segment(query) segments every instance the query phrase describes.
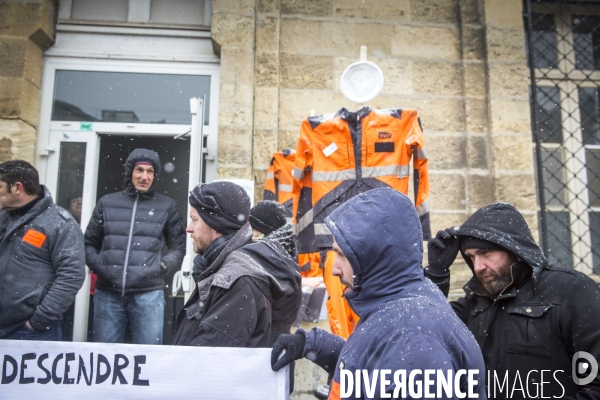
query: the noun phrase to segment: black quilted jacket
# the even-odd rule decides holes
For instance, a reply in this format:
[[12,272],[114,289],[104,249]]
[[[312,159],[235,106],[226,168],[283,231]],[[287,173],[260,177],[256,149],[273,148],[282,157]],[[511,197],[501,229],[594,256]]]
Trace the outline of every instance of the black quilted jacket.
[[[85,234],[85,246],[87,266],[98,275],[97,287],[125,294],[146,292],[164,288],[164,277],[169,270],[179,269],[185,253],[185,231],[182,219],[175,202],[170,198],[154,192],[160,171],[160,162],[153,152],[142,149],[132,151],[125,165],[126,189],[121,192],[112,193],[102,197],[96,206]],[[155,169],[155,179],[150,189],[145,193],[137,192],[131,182],[131,174],[136,161],[150,159]],[[161,268],[161,261],[167,265],[166,269]]]

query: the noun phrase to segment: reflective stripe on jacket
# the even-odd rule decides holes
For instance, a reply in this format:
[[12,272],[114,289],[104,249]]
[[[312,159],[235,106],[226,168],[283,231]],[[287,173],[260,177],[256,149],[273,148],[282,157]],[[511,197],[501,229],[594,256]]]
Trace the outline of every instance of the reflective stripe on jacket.
[[[323,220],[340,205],[357,194],[379,187],[390,187],[403,193],[408,193],[411,157],[413,161],[414,172],[415,204],[422,226],[425,241],[430,237],[428,160],[425,151],[423,133],[417,111],[408,109],[373,110],[367,107],[355,112],[351,112],[343,108],[333,115],[311,117],[302,122],[296,153],[293,184],[294,208],[292,214],[296,219],[298,236],[307,226],[314,231],[315,239],[314,246],[309,252],[332,246],[331,235]],[[299,218],[300,197],[305,184],[305,175],[309,170],[312,175],[312,210],[304,219]]]

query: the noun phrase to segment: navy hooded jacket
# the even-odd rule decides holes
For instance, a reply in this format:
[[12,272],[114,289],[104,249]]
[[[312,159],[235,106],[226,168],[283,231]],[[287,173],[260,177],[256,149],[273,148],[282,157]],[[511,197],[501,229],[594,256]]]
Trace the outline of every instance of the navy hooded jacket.
[[[441,370],[445,374],[451,369],[453,375],[459,370],[476,370],[477,385],[473,391],[485,400],[484,367],[483,358],[474,337],[457,317],[438,288],[424,277],[422,266],[423,239],[421,226],[414,206],[406,196],[390,188],[379,188],[360,194],[337,209],[325,221],[339,247],[347,258],[358,280],[362,283],[360,289],[346,291],[345,295],[360,320],[355,332],[346,340],[316,328],[307,333],[304,355],[333,375],[330,398],[336,398],[340,390],[340,370],[349,370],[354,377],[356,370],[366,370],[372,379],[376,371],[390,370],[390,385],[384,385],[386,392],[393,394],[395,387],[393,376],[396,371],[405,370],[407,378],[412,370]],[[361,380],[361,394],[353,390],[351,398],[381,398],[379,379],[373,391],[367,391],[365,380]],[[460,392],[467,392],[467,379],[460,379]],[[428,387],[431,393],[437,393],[434,374],[434,383]],[[424,375],[417,375],[416,380],[424,382]],[[443,395],[435,398],[454,398]],[[425,388],[420,396],[425,397]],[[407,389],[406,396],[411,397]]]

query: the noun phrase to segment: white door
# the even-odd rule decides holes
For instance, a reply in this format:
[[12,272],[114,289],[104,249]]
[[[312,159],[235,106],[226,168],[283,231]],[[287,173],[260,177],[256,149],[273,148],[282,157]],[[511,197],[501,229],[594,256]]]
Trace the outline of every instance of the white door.
[[[63,130],[51,130],[49,144],[41,151],[47,159],[45,171],[40,171],[43,181],[52,193],[55,203],[70,211],[85,232],[96,203],[99,178],[100,150],[101,136],[111,134],[109,127],[114,129],[113,135],[121,132],[122,128],[82,122],[78,124],[71,124]],[[189,144],[189,179],[186,186],[189,192],[202,181],[205,155],[208,151],[204,146],[206,139],[203,132],[204,122],[204,110],[203,99],[192,98],[190,102],[191,114],[191,127],[180,126],[178,130],[184,132],[170,135],[187,139]],[[73,319],[73,341],[87,341],[90,280],[90,271],[86,268],[86,279],[76,298]],[[173,283],[174,291],[183,290],[186,301],[194,287],[193,280],[190,275],[194,256],[191,238],[187,237],[186,255],[180,271]],[[91,129],[101,127],[100,131],[89,131],[73,130],[77,125],[81,129]],[[187,226],[189,204],[183,216]],[[147,136],[152,138],[152,132]],[[165,132],[159,132],[164,136]]]
[[[95,132],[87,131],[50,131],[50,146],[45,149],[47,156],[47,166],[45,183],[51,192],[55,203],[67,209],[80,224],[81,228],[85,231],[95,206],[98,158],[99,138]],[[85,281],[76,298],[73,325],[73,341],[85,341],[87,337],[88,316],[90,283],[89,279],[90,271],[86,268],[86,276]]]
[[[203,105],[204,99],[198,99],[194,98],[190,100],[190,106],[192,119],[190,147],[190,159],[189,192],[202,181],[202,173],[204,154],[207,151],[203,145],[204,141],[203,126],[204,128],[204,107]],[[191,237],[187,234],[186,249],[186,255],[182,264],[181,273],[176,275],[173,283],[173,287],[176,292],[180,285],[184,293],[184,302],[187,301],[195,286],[194,280],[191,275],[194,256],[195,258]],[[189,224],[189,213],[191,207],[188,202],[187,214],[184,218],[186,225]],[[181,285],[177,284],[181,281]]]

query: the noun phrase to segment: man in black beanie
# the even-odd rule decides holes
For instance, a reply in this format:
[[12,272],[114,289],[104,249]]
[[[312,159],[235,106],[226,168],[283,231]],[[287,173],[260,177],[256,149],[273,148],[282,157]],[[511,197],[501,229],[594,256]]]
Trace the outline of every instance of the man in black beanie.
[[250,210],[249,219],[250,224],[253,230],[253,240],[259,240],[263,238],[279,241],[293,259],[297,261],[297,254],[296,247],[293,236],[293,228],[287,221],[285,213],[285,208],[278,202],[271,200],[264,200],[259,202]]
[[577,360],[600,360],[600,290],[597,283],[580,272],[559,266],[551,265],[535,241],[523,216],[511,205],[504,203],[494,203],[478,210],[459,228],[450,228],[440,231],[428,244],[429,265],[425,273],[447,295],[449,290],[450,268],[459,251],[473,273],[473,277],[464,286],[465,296],[450,303],[456,313],[472,332],[482,351],[487,371],[489,398],[511,398],[515,390],[525,396],[524,387],[530,398],[529,391],[536,387],[549,398],[600,398],[600,375],[588,370],[579,378],[575,372]]
[[187,228],[193,240],[194,251],[198,254],[194,260],[193,275],[197,284],[195,289],[178,316],[173,344],[220,347],[268,347],[271,328],[271,304],[294,292],[300,286],[300,276],[297,266],[278,242],[270,241],[252,242],[252,229],[248,221],[250,209],[250,200],[243,188],[231,182],[221,181],[208,184],[200,184],[193,189],[189,197],[191,221]]

